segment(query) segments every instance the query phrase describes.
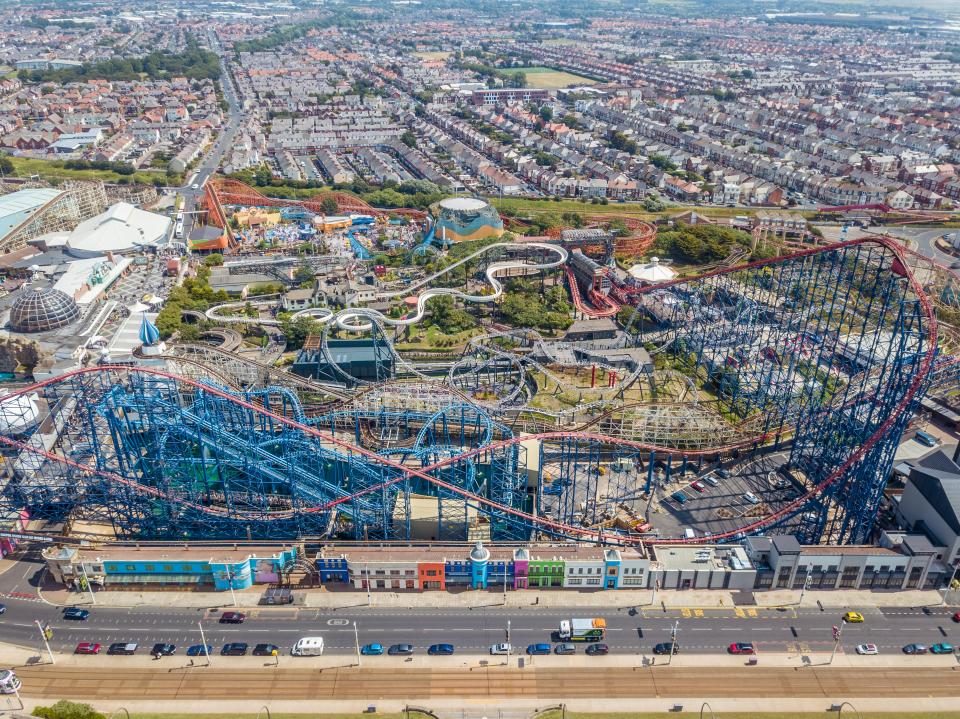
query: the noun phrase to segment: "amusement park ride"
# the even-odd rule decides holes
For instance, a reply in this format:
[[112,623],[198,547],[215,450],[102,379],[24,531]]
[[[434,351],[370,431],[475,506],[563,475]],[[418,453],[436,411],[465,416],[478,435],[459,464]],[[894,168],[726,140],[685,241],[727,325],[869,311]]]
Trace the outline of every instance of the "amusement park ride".
[[[117,536],[142,539],[334,537],[368,540],[408,540],[426,501],[437,527],[426,539],[514,541],[549,538],[617,544],[694,541],[680,533],[650,534],[650,499],[673,478],[719,463],[732,468],[755,457],[779,456],[803,489],[748,516],[717,516],[695,541],[723,541],[762,531],[795,533],[805,542],[861,543],[869,537],[900,436],[925,393],[955,386],[960,362],[951,355],[955,328],[937,323],[936,306],[955,303],[956,274],[882,236],[867,237],[651,286],[616,289],[599,266],[579,251],[544,242],[495,244],[470,257],[489,289],[479,294],[439,286],[447,269],[403,291],[418,298],[406,318],[395,319],[365,308],[310,312],[324,323],[322,350],[336,367],[326,336],[335,329],[368,335],[394,358],[390,375],[352,385],[316,382],[209,347],[176,344],[157,360],[138,366],[91,366],[42,382],[3,398],[33,397],[42,414],[22,435],[0,437],[8,462],[0,508],[57,523],[77,518],[111,524]],[[503,274],[537,273],[563,266],[576,300],[579,273],[591,273],[588,298],[602,317],[632,305],[636,314],[618,347],[634,358],[645,353],[660,361],[623,366],[582,358],[528,330],[497,331],[472,339],[459,359],[442,370],[406,360],[392,346],[396,327],[419,321],[431,296],[446,294],[468,302],[491,302],[501,294]],[[227,186],[213,202],[240,202]],[[574,381],[601,370],[603,382]],[[242,322],[213,308],[211,318]]]

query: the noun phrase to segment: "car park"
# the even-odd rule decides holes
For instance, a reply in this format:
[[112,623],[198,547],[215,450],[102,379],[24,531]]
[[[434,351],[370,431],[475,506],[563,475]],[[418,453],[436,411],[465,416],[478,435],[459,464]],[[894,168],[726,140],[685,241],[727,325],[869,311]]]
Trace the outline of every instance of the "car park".
[[728,651],[730,654],[743,655],[751,655],[755,653],[754,645],[751,643],[746,643],[741,642],[729,644]]
[[554,653],[560,655],[569,655],[576,654],[576,645],[572,643],[561,643],[556,645],[554,649]]
[[245,622],[246,616],[244,613],[240,612],[229,611],[222,614],[219,620],[220,623],[230,623],[237,624]]
[[595,643],[588,646],[585,653],[590,656],[599,655],[607,655],[609,652],[609,648],[607,644],[601,643]]
[[76,607],[67,607],[63,613],[63,618],[67,620],[84,621],[88,618],[90,613],[89,610]]
[[384,654],[384,648],[382,644],[377,643],[365,644],[361,649],[361,654],[371,656],[378,656]]
[[927,654],[927,646],[917,643],[912,643],[904,646],[902,650],[904,654],[912,655]]
[[101,643],[83,642],[78,644],[75,649],[75,654],[83,654],[92,655],[99,654],[101,647]]
[[843,621],[850,623],[864,623],[864,618],[862,614],[858,612],[851,611],[844,614]]
[[653,648],[653,653],[660,655],[670,655],[672,647],[672,654],[678,654],[680,651],[680,647],[679,643],[673,642],[662,642],[657,644]]
[[208,656],[213,654],[214,648],[212,645],[205,645],[201,644],[199,645],[191,645],[186,651],[186,656],[192,657],[199,656]]
[[240,642],[236,642],[234,643],[228,643],[223,646],[220,653],[223,656],[245,656],[248,649],[248,644]]
[[274,652],[279,652],[279,648],[277,645],[266,643],[256,644],[251,655],[258,656],[272,656]]
[[135,653],[138,646],[136,643],[117,642],[110,645],[107,651],[107,654],[112,655],[131,655]]
[[439,656],[446,656],[453,655],[455,651],[454,645],[442,643],[431,645],[428,649],[428,655]]
[[175,645],[167,643],[156,643],[151,650],[151,655],[156,656],[171,656],[175,654],[176,650]]
[[393,644],[388,650],[388,655],[412,655],[414,651],[413,645],[409,644]]
[[938,643],[931,645],[929,649],[931,653],[940,655],[945,654],[953,654],[955,650],[953,645],[946,643]]
[[545,643],[540,643],[538,644],[532,644],[527,647],[526,652],[529,655],[549,655],[551,650],[550,645]]
[[856,653],[860,655],[876,655],[879,653],[876,644],[861,644],[856,647]]
[[510,655],[512,648],[509,643],[499,643],[490,646],[489,653],[492,655]]

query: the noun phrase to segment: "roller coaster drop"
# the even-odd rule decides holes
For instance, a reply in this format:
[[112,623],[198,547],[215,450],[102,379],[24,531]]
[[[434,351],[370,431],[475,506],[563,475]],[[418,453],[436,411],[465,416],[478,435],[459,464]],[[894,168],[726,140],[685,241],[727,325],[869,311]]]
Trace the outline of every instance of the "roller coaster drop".
[[[639,514],[657,474],[740,454],[782,451],[803,479],[803,492],[759,517],[715,521],[706,539],[718,541],[761,530],[798,532],[805,541],[861,542],[867,540],[900,435],[930,382],[954,383],[959,363],[937,355],[937,323],[933,305],[947,297],[941,269],[882,238],[865,238],[643,289],[637,309],[657,319],[657,331],[634,335],[625,350],[654,342],[675,369],[632,372],[619,386],[562,412],[534,408],[525,392],[533,374],[562,383],[554,373],[557,347],[527,335],[528,352],[514,352],[524,333],[478,339],[442,382],[410,365],[413,382],[391,381],[350,392],[293,378],[277,387],[279,373],[265,367],[241,373],[227,361],[213,367],[204,351],[177,353],[164,368],[107,366],[78,370],[15,393],[35,400],[43,415],[21,435],[0,437],[8,458],[0,508],[58,522],[76,518],[110,522],[119,536],[143,538],[273,538],[318,535],[373,539],[410,539],[419,518],[430,517],[436,540],[485,535],[496,541],[551,537],[621,543],[652,541],[651,537],[612,529],[606,520],[615,507]],[[336,323],[387,336],[380,315],[352,309]],[[478,393],[477,375],[515,377],[490,398]],[[684,396],[665,403],[657,390],[686,376]],[[624,399],[627,387],[649,382],[651,390],[636,403]],[[485,275],[495,291],[504,265],[489,264]],[[707,387],[721,413],[702,404],[696,386]],[[552,266],[541,248],[530,249],[540,256],[529,267]],[[7,415],[20,405],[7,396],[1,405]],[[687,541],[662,535],[656,541]]]

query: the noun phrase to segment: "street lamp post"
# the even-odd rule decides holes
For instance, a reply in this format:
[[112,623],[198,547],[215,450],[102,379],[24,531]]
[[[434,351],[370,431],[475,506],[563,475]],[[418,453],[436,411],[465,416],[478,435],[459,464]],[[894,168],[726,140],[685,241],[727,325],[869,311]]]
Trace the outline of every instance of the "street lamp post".
[[55,659],[49,644],[46,632],[44,628],[41,624],[39,620],[35,620],[35,624],[40,634],[47,651],[49,659],[51,664],[55,664]]
[[367,605],[371,607],[372,603],[369,571],[367,563],[364,563],[364,571],[367,594]]
[[211,666],[211,660],[210,658],[208,646],[206,642],[204,633],[202,625],[202,622],[198,621],[198,627],[200,632],[203,650],[203,653],[206,658],[207,662],[207,666]]
[[832,629],[833,633],[834,645],[829,662],[832,666],[832,663],[836,654],[841,641],[842,631],[845,625],[843,621],[839,626],[834,625]]
[[955,564],[953,574],[944,591],[940,606],[944,606],[946,604],[948,595],[951,590],[955,588],[954,584],[957,580],[957,575],[960,570],[960,559],[958,559]]
[[668,665],[672,664],[672,660],[676,646],[676,642],[677,634],[678,630],[679,620],[676,620],[673,628],[671,634],[671,644],[670,653],[668,657]]
[[805,594],[805,593],[810,586],[812,581],[812,575],[808,574],[805,579],[804,583],[802,587],[800,597],[798,602],[798,606],[802,604]]
[[355,636],[355,645],[357,657],[357,665],[359,668],[362,664],[360,649],[358,634],[357,622],[354,620],[353,625]]
[[505,607],[507,603],[507,567],[506,562],[504,562],[503,583],[503,603]]
[[89,590],[91,598],[91,603],[96,604],[95,596],[85,567],[81,561],[80,568],[82,573],[88,590]]
[[233,604],[234,608],[238,606],[236,596],[234,591],[232,574],[229,563],[225,565],[227,571],[228,583],[231,594]]

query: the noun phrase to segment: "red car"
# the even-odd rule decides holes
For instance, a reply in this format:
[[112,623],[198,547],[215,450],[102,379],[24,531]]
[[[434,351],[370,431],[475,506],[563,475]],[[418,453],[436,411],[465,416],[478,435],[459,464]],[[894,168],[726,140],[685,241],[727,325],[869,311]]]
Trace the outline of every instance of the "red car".
[[220,623],[232,623],[236,624],[243,623],[246,617],[245,613],[230,611],[222,614],[219,620]]
[[733,643],[729,645],[728,650],[730,654],[754,654],[755,652],[754,647],[752,643]]
[[955,612],[957,613],[954,613],[952,618],[954,622],[956,622],[960,623],[960,612]]
[[75,654],[87,654],[94,655],[99,653],[101,649],[101,644],[97,643],[84,642],[78,644],[75,650]]
[[693,481],[690,486],[698,492],[702,493],[706,489],[703,483],[699,481]]

